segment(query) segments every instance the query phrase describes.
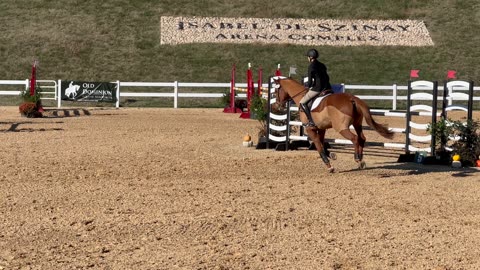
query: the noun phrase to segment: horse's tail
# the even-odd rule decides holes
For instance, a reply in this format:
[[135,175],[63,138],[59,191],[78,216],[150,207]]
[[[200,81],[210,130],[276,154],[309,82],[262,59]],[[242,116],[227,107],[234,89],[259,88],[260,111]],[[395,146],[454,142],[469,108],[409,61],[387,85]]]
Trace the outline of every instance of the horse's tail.
[[383,125],[376,122],[371,115],[369,106],[362,100],[357,97],[353,97],[353,102],[357,109],[359,109],[361,113],[370,127],[376,130],[379,134],[385,138],[389,139],[393,139],[394,133],[388,129],[388,125]]

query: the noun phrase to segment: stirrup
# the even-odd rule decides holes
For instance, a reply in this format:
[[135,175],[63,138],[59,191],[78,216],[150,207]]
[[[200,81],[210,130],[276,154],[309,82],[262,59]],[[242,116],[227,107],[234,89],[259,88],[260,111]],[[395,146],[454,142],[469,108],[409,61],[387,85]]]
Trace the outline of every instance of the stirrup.
[[309,121],[309,122],[302,124],[302,126],[307,127],[315,127],[316,126],[313,122]]

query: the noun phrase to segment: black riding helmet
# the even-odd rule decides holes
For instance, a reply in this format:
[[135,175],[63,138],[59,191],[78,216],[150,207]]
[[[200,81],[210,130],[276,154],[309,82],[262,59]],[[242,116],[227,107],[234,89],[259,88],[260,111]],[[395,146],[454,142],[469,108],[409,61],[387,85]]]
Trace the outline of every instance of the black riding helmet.
[[315,49],[311,49],[307,51],[306,56],[316,59],[319,57],[319,54],[317,50]]

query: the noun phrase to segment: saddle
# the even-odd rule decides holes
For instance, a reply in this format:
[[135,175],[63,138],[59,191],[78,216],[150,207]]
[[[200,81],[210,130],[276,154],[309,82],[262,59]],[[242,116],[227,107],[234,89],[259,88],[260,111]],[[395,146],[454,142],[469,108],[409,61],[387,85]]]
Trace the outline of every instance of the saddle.
[[[330,90],[325,90],[321,92],[320,95],[312,99],[308,104],[310,108],[310,112],[311,111],[318,107],[321,102],[323,99],[324,98],[334,93]],[[321,94],[325,92],[325,94]]]

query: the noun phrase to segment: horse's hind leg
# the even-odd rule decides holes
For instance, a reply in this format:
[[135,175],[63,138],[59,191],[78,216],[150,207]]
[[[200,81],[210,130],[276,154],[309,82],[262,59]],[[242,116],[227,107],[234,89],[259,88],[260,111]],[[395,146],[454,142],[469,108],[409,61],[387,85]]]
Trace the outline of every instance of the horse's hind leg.
[[363,150],[365,145],[366,139],[363,133],[363,129],[361,124],[357,124],[359,125],[354,125],[354,129],[355,129],[357,135],[358,145],[358,160],[361,161],[363,160]]
[[352,141],[354,148],[354,158],[356,162],[357,162],[360,169],[366,168],[365,167],[365,162],[362,161],[363,155],[363,151],[364,141],[361,145],[360,142],[364,139],[360,137],[362,136],[358,136],[354,134],[347,128],[347,129],[342,130],[339,132],[342,136],[351,141]]
[[333,172],[334,171],[334,167],[330,164],[329,158],[324,148],[324,139],[326,130],[324,130],[316,128],[307,128],[306,130],[309,137],[315,145],[316,148],[322,160],[325,164],[326,165],[329,172]]

